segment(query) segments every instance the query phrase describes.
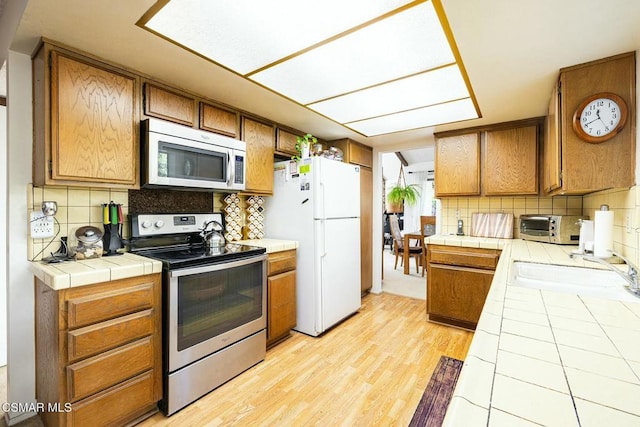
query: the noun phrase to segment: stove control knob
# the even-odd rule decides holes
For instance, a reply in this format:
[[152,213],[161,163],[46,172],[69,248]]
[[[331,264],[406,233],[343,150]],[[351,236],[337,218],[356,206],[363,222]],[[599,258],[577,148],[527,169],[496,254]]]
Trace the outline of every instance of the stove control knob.
[[142,222],[141,227],[147,229],[145,228],[150,228],[152,224],[151,221],[147,220],[146,220]]
[[155,223],[155,227],[158,228],[162,228],[164,225],[164,221],[162,220],[157,220]]

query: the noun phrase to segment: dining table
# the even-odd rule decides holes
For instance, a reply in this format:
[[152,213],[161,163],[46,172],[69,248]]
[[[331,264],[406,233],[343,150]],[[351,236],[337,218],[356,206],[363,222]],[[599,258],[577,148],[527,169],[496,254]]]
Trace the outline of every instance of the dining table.
[[[403,234],[404,238],[404,248],[410,248],[410,240],[417,240],[422,241],[423,237],[421,231],[413,231],[411,232],[406,232]],[[403,253],[403,258],[404,274],[410,274],[409,257],[409,250],[405,250]]]

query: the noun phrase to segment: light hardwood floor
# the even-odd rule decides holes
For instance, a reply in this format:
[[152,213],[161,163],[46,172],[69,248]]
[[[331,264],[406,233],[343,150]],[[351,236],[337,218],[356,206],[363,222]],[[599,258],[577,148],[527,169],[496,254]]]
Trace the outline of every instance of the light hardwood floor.
[[464,359],[472,338],[471,332],[431,323],[426,321],[425,301],[383,293],[364,297],[360,312],[317,339],[295,332],[292,337],[267,352],[265,360],[169,418],[159,414],[143,422],[140,426],[206,426],[229,425],[256,426],[407,426],[441,355]]

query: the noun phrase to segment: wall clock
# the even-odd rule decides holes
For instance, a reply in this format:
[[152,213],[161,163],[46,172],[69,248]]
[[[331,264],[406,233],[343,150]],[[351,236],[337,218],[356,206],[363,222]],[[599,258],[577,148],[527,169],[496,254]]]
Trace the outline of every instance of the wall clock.
[[627,120],[628,110],[626,103],[621,97],[613,93],[607,92],[602,92],[590,96],[580,103],[573,116],[573,128],[578,137],[587,142],[592,143],[600,143],[609,140],[618,134],[624,126]]

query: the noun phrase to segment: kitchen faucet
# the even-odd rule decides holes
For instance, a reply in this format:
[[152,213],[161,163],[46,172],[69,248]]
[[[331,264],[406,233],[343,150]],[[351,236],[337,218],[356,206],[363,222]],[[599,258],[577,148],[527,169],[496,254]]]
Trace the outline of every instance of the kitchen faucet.
[[620,254],[616,252],[612,251],[612,256],[619,258],[627,264],[628,270],[626,274],[614,266],[614,264],[605,258],[596,257],[588,254],[572,253],[570,254],[570,258],[581,257],[586,260],[599,263],[607,267],[619,275],[629,283],[629,288],[626,289],[635,296],[640,297],[640,280],[638,274],[638,267],[634,265],[631,261]]

